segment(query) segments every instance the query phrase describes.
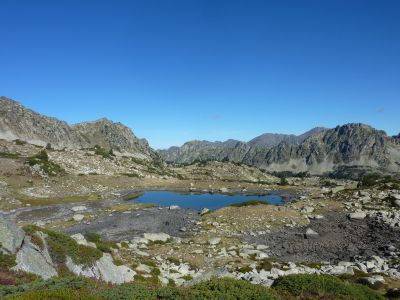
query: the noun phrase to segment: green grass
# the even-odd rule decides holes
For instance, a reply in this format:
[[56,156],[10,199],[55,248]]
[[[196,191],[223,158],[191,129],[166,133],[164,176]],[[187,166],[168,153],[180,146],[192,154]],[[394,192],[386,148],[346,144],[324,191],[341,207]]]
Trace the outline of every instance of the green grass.
[[104,241],[102,240],[100,235],[96,233],[89,232],[84,234],[85,237],[88,242],[92,242],[96,244],[97,249],[98,249],[103,252],[110,253],[112,253],[112,249],[116,249],[118,248],[115,242],[109,241]]
[[19,156],[19,154],[17,153],[1,152],[0,153],[0,158],[18,158]]
[[258,205],[269,205],[269,203],[261,200],[248,200],[243,202],[231,204],[228,206],[237,207],[242,207]]
[[0,251],[0,270],[7,270],[10,268],[11,268],[16,265],[15,258],[15,257],[16,256],[12,255],[5,254]]

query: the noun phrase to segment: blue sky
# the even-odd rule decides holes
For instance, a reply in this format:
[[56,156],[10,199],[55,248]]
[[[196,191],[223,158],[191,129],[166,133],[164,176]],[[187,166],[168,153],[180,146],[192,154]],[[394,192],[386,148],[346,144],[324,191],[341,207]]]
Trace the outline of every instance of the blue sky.
[[293,133],[298,134],[316,126],[332,127],[349,122],[364,122],[392,134],[400,133],[400,1],[379,0],[285,1],[192,0],[68,1],[43,1],[1,0],[0,5],[1,22],[0,31],[0,94],[12,98],[37,111],[72,123],[104,117],[127,124],[138,136],[147,138],[153,147],[160,148],[177,145],[192,139],[223,140],[230,138],[248,140],[265,132]]

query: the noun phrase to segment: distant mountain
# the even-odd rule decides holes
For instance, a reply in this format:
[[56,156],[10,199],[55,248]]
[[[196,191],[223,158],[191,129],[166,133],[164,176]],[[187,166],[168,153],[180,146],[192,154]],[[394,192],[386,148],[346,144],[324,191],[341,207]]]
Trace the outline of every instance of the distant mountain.
[[299,145],[303,140],[312,135],[327,130],[326,128],[318,127],[298,136],[294,135],[267,133],[259,136],[253,139],[248,142],[244,142],[232,139],[222,142],[218,141],[214,142],[206,141],[190,141],[179,147],[170,147],[169,149],[157,151],[165,161],[180,164],[190,164],[196,161],[203,161],[212,160],[221,161],[244,162],[248,160],[253,160],[253,158],[249,158],[249,156],[256,157],[265,154],[267,149],[278,145],[283,142],[287,143],[290,145]]
[[294,135],[281,134],[273,133],[266,133],[259,136],[249,141],[248,144],[251,146],[255,146],[272,147],[277,146],[280,142],[285,142],[292,145],[298,145],[302,142],[308,137],[314,134],[327,130],[327,128],[320,127],[316,127],[298,136]]
[[[217,142],[195,141],[186,143],[181,147],[176,147],[158,152],[165,161],[176,163],[192,163],[196,161],[206,160],[229,161],[242,163],[265,169],[269,171],[298,173],[307,172],[314,174],[322,174],[337,171],[344,168],[365,169],[386,172],[400,172],[400,146],[396,143],[397,139],[388,137],[385,132],[377,130],[367,125],[361,124],[348,124],[332,129],[316,128],[300,136],[266,134],[256,138],[248,143],[241,142],[229,143],[229,148],[224,142]],[[279,140],[281,140],[277,145],[273,144]]]
[[66,122],[50,117],[44,116],[31,110],[26,108],[17,102],[5,97],[0,97],[0,138],[8,140],[20,139],[33,144],[44,146],[49,142],[54,149],[70,148],[72,149],[87,148],[91,148],[98,145],[108,150],[112,149],[128,155],[133,155],[139,158],[146,159],[151,159],[158,156],[155,151],[150,148],[146,140],[138,139],[129,128],[120,123],[115,123],[106,119],[102,119],[91,122],[85,122],[70,126]]

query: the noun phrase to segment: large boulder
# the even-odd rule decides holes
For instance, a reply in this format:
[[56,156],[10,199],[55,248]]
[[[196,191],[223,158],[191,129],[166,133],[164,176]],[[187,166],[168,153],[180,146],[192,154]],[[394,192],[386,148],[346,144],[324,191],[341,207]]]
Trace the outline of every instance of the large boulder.
[[22,229],[21,229],[12,221],[4,214],[0,213],[0,251],[5,252],[9,254],[15,254],[22,244],[25,235]]
[[35,274],[46,280],[50,278],[59,275],[53,265],[53,263],[46,247],[40,248],[36,245],[32,243],[30,237],[26,235],[22,248],[18,252],[16,256],[16,261],[17,265],[13,269]]
[[116,266],[113,262],[113,260],[110,254],[104,253],[102,257],[91,266],[87,266],[79,265],[75,264],[70,257],[67,256],[66,265],[69,270],[76,275],[81,276],[93,278],[100,279],[109,283],[116,284],[120,284],[133,281],[136,274],[136,272],[126,266]]
[[102,279],[107,282],[115,284],[121,284],[127,282],[133,281],[136,272],[135,272],[126,266],[122,265],[123,266],[116,266],[113,262],[113,260],[110,254],[105,253],[101,259],[97,261],[96,265],[100,273]]

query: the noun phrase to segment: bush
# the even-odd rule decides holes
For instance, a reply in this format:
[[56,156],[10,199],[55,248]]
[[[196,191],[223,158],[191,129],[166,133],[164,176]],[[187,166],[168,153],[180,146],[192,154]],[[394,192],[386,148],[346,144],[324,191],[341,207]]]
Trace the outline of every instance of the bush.
[[0,251],[0,270],[7,270],[11,268],[16,265],[15,258],[15,256],[13,255],[4,254],[4,253]]
[[358,300],[366,300],[385,299],[376,292],[365,286],[354,284],[347,284],[336,277],[328,275],[320,275],[300,274],[298,275],[289,275],[278,279],[274,282],[273,287],[276,290],[280,292],[284,295],[287,294],[298,297],[302,299],[319,298],[345,299]]
[[254,299],[252,300],[261,299],[265,300],[274,299],[280,299],[273,295],[270,290],[264,287],[259,285],[255,285],[245,281],[228,278],[213,278],[211,280],[197,284],[198,285],[193,286],[189,292],[190,294],[189,299],[234,299],[241,300]]
[[95,154],[104,157],[102,158],[113,159],[115,156],[113,152],[112,149],[108,151],[105,149],[97,145],[94,148],[94,150]]
[[112,248],[117,249],[117,246],[115,242],[109,241],[104,241],[102,240],[100,235],[96,233],[89,232],[84,234],[85,237],[88,242],[92,242],[96,244],[97,249],[98,249],[103,252],[110,253],[112,253]]

